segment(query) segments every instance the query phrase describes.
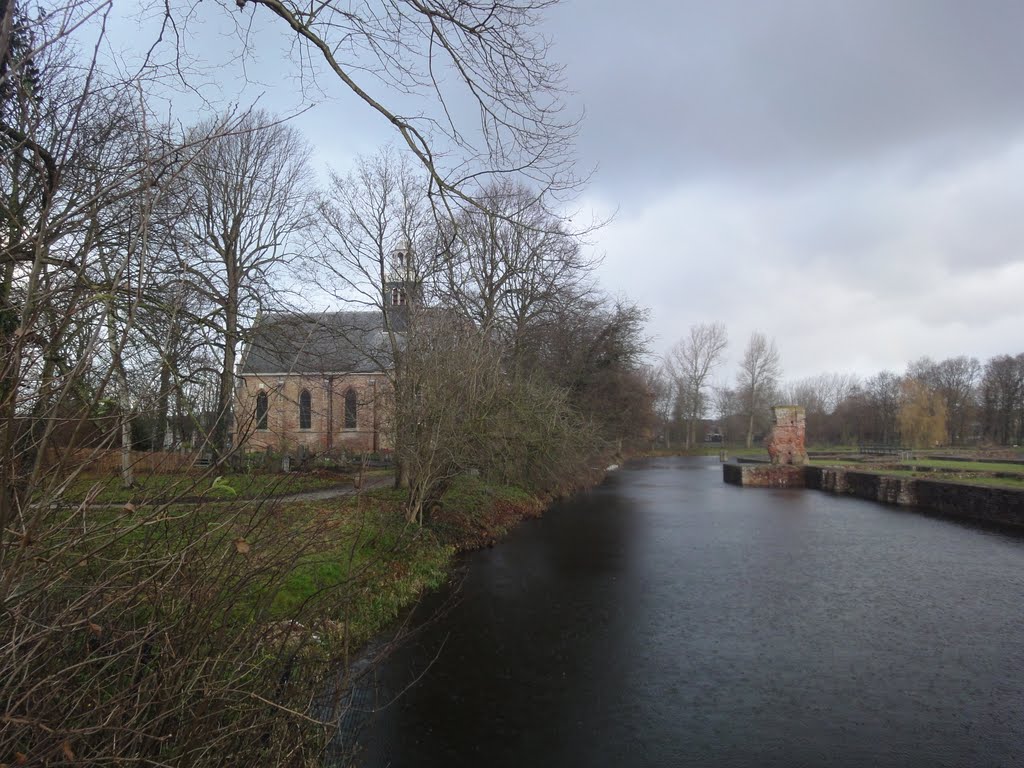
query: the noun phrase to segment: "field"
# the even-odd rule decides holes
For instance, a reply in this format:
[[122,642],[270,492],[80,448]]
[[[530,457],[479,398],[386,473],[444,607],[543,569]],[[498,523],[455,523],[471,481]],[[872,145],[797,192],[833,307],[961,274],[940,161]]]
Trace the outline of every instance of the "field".
[[1024,490],[1024,464],[1004,463],[966,459],[957,460],[922,457],[905,462],[895,462],[890,459],[855,462],[835,456],[813,459],[810,463],[815,466],[841,466],[851,469],[879,474],[926,479],[938,479],[969,484]]

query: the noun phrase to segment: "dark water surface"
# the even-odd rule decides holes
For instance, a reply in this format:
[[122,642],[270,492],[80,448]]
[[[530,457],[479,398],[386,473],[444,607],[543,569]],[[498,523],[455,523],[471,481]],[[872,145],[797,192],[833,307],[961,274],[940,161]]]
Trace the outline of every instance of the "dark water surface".
[[[618,471],[600,488],[554,508],[542,519],[526,523],[495,548],[466,557],[455,606],[388,661],[378,674],[381,700],[419,680],[364,728],[362,766],[1024,766],[1024,539],[817,491],[745,489],[723,484],[718,461],[679,458],[647,461]],[[418,614],[424,616],[452,594],[432,595]]]

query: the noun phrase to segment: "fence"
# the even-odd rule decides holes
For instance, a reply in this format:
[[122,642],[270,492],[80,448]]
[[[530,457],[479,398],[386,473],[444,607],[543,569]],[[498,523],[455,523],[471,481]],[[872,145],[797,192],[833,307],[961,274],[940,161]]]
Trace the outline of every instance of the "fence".
[[[133,471],[137,473],[169,473],[185,472],[196,466],[201,454],[197,452],[130,451],[130,459]],[[122,465],[122,453],[120,449],[80,449],[60,457],[68,466],[83,466],[85,471],[102,474],[120,472]]]

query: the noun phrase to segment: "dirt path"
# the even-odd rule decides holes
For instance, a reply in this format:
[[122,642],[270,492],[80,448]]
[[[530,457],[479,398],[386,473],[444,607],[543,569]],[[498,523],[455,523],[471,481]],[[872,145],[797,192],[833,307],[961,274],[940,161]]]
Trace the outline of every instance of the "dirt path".
[[[321,489],[271,497],[272,500],[280,502],[313,501],[318,501],[354,495],[357,490],[351,485],[345,485],[331,488]],[[394,482],[391,477],[375,477],[365,479],[361,491],[386,486]]]

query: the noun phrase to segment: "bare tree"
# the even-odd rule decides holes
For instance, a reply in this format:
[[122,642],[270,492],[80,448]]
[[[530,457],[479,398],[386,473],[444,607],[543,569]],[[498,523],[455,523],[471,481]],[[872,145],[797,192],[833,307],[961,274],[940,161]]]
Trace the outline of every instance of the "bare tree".
[[927,357],[923,357],[909,364],[907,376],[919,381],[944,399],[947,413],[946,423],[948,431],[946,439],[949,444],[961,443],[967,435],[969,422],[972,416],[975,405],[976,386],[981,377],[981,367],[976,359],[962,356],[935,362]]
[[310,223],[313,212],[312,183],[308,164],[309,148],[297,131],[259,110],[235,119],[223,117],[200,124],[190,133],[190,143],[200,146],[197,156],[191,159],[180,194],[184,211],[183,226],[188,232],[190,247],[180,266],[194,289],[212,309],[221,355],[219,390],[209,443],[218,456],[227,451],[234,390],[234,373],[243,331],[276,294],[270,287],[273,272],[293,256],[297,237]]
[[328,189],[318,205],[318,227],[322,235],[312,256],[313,272],[322,283],[322,288],[338,301],[382,312],[392,305],[392,298],[387,288],[393,277],[396,250],[406,252],[404,270],[420,290],[429,290],[440,267],[440,247],[437,242],[437,225],[429,205],[427,180],[403,153],[386,146],[373,156],[359,158],[351,172],[345,176],[332,171]]
[[878,443],[887,444],[895,440],[898,430],[898,418],[901,394],[901,378],[890,371],[883,371],[868,379],[865,385],[866,395],[872,414],[874,424],[873,437]]
[[519,361],[528,347],[535,347],[530,337],[555,322],[562,305],[576,302],[589,290],[588,278],[595,264],[582,254],[578,235],[569,231],[564,221],[546,210],[533,190],[508,180],[490,184],[476,198],[483,208],[464,207],[455,218],[450,233],[443,236],[448,245],[438,287],[441,300],[470,319],[488,334],[493,334],[509,348],[514,359]]
[[671,450],[671,429],[672,413],[675,401],[674,382],[666,369],[665,364],[644,366],[642,370],[647,388],[652,395],[652,406],[658,429],[657,437],[661,439],[666,450]]
[[835,442],[841,439],[843,430],[837,419],[832,418],[841,404],[859,387],[859,379],[855,374],[841,373],[824,373],[789,383],[784,389],[785,399],[791,404],[804,406],[806,412],[808,440]]
[[[313,59],[320,59],[332,75],[395,129],[429,174],[434,193],[468,199],[467,187],[478,183],[482,174],[527,176],[545,190],[558,191],[573,187],[578,181],[572,173],[571,148],[579,121],[562,106],[562,71],[548,56],[550,43],[539,29],[541,16],[556,0],[514,0],[499,3],[475,0],[428,0],[355,5],[331,0],[313,6],[294,0],[237,0],[240,14],[269,14],[281,20],[298,40],[299,61],[314,75]],[[412,92],[423,98],[413,113],[388,102]],[[169,21],[179,23],[187,14],[187,7],[168,6]]]
[[[394,401],[394,414],[390,426],[396,459],[396,484],[404,488],[416,485],[410,477],[413,458],[406,453],[416,448],[407,442],[414,439],[414,425],[406,420],[415,417],[401,398],[416,395],[404,382],[409,370],[407,340],[419,332],[432,281],[439,268],[436,222],[427,199],[427,184],[422,173],[403,155],[388,147],[372,157],[360,158],[354,170],[346,176],[332,174],[329,190],[319,205],[319,224],[322,234],[312,267],[318,283],[338,300],[379,313],[387,342],[381,348],[359,349],[388,373]],[[345,342],[359,346],[362,337],[354,335]]]
[[751,335],[744,353],[737,378],[737,383],[748,419],[746,441],[746,447],[751,448],[753,441],[755,415],[767,406],[766,397],[773,394],[781,374],[780,358],[774,339],[769,341],[765,335],[755,331]]
[[408,520],[422,523],[451,481],[458,474],[472,469],[498,481],[554,490],[589,473],[588,466],[601,445],[593,425],[572,411],[565,391],[532,378],[510,375],[503,364],[503,349],[478,328],[448,313],[433,313],[421,319],[414,333],[407,336],[404,354],[404,375],[396,382],[394,411],[401,428],[402,459],[408,476]]
[[981,406],[984,430],[988,439],[1003,445],[1024,443],[1024,352],[1015,356],[1003,355],[993,357],[986,363],[981,384]]
[[722,322],[697,324],[690,327],[689,334],[674,345],[665,357],[665,364],[676,382],[678,396],[687,425],[686,442],[687,450],[695,445],[697,424],[707,409],[711,374],[721,362],[728,342],[726,328]]

